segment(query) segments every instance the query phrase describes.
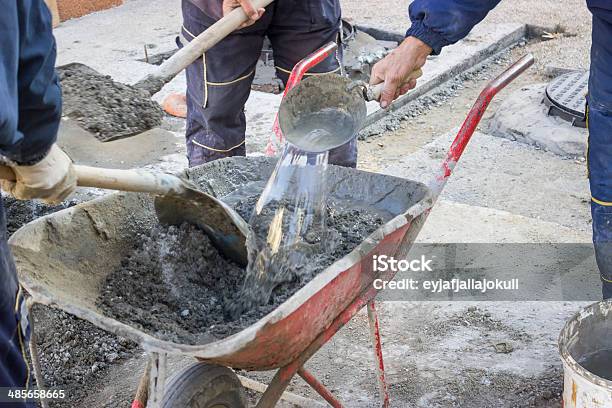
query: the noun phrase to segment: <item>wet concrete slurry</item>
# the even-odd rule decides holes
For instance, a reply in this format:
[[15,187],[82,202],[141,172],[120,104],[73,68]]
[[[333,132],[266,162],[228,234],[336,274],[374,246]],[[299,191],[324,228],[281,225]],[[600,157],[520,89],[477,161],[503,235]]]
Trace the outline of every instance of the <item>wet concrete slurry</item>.
[[[388,219],[374,210],[352,207],[332,202],[328,207],[327,231],[337,237],[337,243],[331,252],[314,254],[303,264],[297,265],[277,283],[268,302],[250,309],[238,316],[231,317],[227,311],[244,296],[241,291],[246,270],[220,256],[204,233],[192,226],[186,225],[175,227],[157,226],[134,242],[135,249],[122,263],[121,267],[109,276],[98,300],[101,308],[110,316],[162,339],[189,344],[202,344],[231,335],[254,323],[287,299],[333,262],[350,252],[368,235]],[[252,196],[238,202],[236,209],[243,217],[248,218],[258,197]]]

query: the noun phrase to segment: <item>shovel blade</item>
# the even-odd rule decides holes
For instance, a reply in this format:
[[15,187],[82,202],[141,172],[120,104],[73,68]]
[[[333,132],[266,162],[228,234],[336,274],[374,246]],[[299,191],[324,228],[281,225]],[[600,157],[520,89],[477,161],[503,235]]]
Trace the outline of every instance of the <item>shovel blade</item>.
[[194,189],[188,188],[184,194],[179,196],[175,195],[157,196],[154,203],[158,219],[161,223],[171,225],[179,225],[185,222],[195,225],[204,231],[210,238],[214,246],[225,256],[241,266],[247,266],[247,259],[246,238],[248,231],[248,224],[231,208],[219,200],[203,192]]

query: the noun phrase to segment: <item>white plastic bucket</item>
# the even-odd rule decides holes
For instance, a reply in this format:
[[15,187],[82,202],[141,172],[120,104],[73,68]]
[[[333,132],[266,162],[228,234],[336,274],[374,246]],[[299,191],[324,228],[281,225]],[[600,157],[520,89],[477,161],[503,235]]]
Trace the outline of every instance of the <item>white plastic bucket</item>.
[[580,311],[567,322],[559,337],[559,346],[564,368],[564,383],[563,400],[564,408],[612,408],[612,381],[601,377],[587,370],[578,363],[583,357],[600,350],[612,349],[612,299],[593,304]]

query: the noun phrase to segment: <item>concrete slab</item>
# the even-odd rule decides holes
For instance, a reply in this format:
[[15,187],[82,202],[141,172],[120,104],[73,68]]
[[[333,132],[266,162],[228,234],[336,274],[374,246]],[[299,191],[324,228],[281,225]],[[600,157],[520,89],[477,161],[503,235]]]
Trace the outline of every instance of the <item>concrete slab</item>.
[[272,137],[276,142],[276,136],[272,129],[281,101],[282,95],[278,95],[255,91],[251,91],[251,94],[246,104],[245,111],[247,118],[246,143],[248,155],[260,155],[264,153],[269,138]]
[[[461,203],[497,209],[528,217],[552,222],[572,228],[586,231],[590,230],[590,199],[585,163],[581,161],[571,160],[518,143],[476,132],[442,194],[442,198]],[[446,154],[455,132],[437,138],[419,151],[383,169],[383,173],[409,178],[429,183]]]
[[591,234],[586,231],[573,229],[555,223],[527,217],[500,210],[455,202],[441,199],[435,205],[417,239],[418,243],[587,243],[591,243]]
[[547,84],[534,84],[522,88],[506,97],[495,113],[491,117],[486,127],[486,132],[492,135],[539,147],[543,149],[563,156],[582,157],[586,155],[588,133],[586,129],[575,127],[568,122],[557,117],[547,116],[548,107],[542,102]]

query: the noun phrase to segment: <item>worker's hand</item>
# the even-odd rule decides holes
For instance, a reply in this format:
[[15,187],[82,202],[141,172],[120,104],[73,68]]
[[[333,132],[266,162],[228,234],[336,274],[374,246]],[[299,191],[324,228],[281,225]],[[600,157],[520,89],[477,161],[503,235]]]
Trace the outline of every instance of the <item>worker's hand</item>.
[[68,197],[76,188],[77,184],[77,180],[71,159],[58,146],[54,144],[47,155],[39,162],[33,165],[10,165],[16,176],[16,181],[13,182],[4,180],[0,182],[2,189],[16,198],[22,200],[37,199],[41,199],[48,204],[58,204]]
[[250,19],[239,27],[242,28],[249,26],[253,24],[264,14],[265,10],[264,8],[255,9],[250,0],[223,0],[222,8],[223,10],[223,16],[225,16],[238,7],[242,7],[247,16]]
[[405,81],[413,71],[420,68],[425,64],[427,56],[432,52],[432,48],[420,40],[414,37],[408,37],[395,49],[384,58],[373,66],[370,81],[371,86],[384,82],[384,89],[380,98],[380,106],[385,109],[393,100],[409,91],[416,86],[416,79]]

